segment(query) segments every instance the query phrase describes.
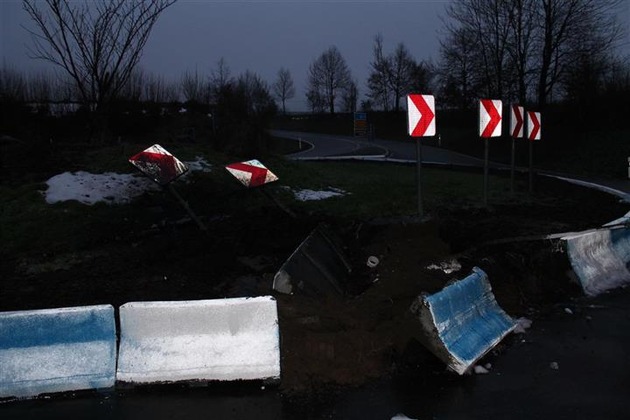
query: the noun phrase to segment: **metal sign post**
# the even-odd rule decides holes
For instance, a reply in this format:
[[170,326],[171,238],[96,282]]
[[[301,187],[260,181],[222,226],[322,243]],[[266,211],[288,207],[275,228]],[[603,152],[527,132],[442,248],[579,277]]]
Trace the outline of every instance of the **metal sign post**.
[[[267,168],[259,161],[254,159],[249,161],[233,163],[226,166],[225,169],[247,188],[261,187],[267,184],[278,180],[277,176]],[[263,189],[259,189],[260,192],[277,205],[280,209],[293,218],[297,218],[297,216],[268,192]]]
[[533,142],[529,140],[529,190],[529,194],[533,194]]
[[484,206],[488,206],[488,193],[489,161],[489,139],[485,138],[484,141],[484,167],[483,190],[483,202]]
[[407,96],[408,120],[408,132],[411,137],[417,137],[416,143],[417,165],[417,211],[420,218],[424,217],[422,197],[422,146],[420,137],[431,136],[435,136],[436,132],[435,115],[435,101],[432,95],[411,94]]
[[488,200],[488,188],[489,166],[489,139],[492,137],[498,137],[501,135],[502,125],[502,100],[480,99],[479,104],[479,134],[481,138],[485,140],[484,161],[483,203],[484,201],[484,206],[487,206]]
[[199,218],[192,210],[187,203],[176,190],[173,185],[169,183],[167,186],[168,191],[171,193],[187,212],[193,220],[203,232],[207,232],[207,228]]
[[541,139],[541,115],[539,112],[527,111],[526,126],[527,137],[529,141],[529,193],[532,194],[533,192],[533,142]]
[[524,108],[520,106],[514,104],[511,106],[510,119],[510,135],[512,140],[511,155],[511,170],[510,174],[511,184],[510,190],[512,195],[514,194],[514,184],[515,162],[515,139],[523,137],[524,131],[524,117],[523,119],[524,112]]
[[511,139],[511,159],[510,180],[510,191],[511,195],[514,195],[515,171],[515,139],[513,136]]
[[416,138],[416,143],[417,168],[417,209],[418,215],[421,219],[424,215],[423,213],[422,190],[422,145],[420,138]]

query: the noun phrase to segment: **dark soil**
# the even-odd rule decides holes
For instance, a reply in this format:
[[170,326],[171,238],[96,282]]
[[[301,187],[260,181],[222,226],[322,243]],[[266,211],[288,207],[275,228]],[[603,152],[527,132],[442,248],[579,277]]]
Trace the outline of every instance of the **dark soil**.
[[[172,215],[165,214],[166,223],[157,227],[148,226],[95,248],[69,256],[50,253],[37,258],[4,261],[0,274],[0,311],[23,310],[109,303],[116,307],[130,301],[209,299],[273,294],[277,297],[280,318],[282,367],[281,391],[294,394],[332,387],[360,385],[374,379],[395,375],[444,375],[444,366],[415,340],[414,324],[409,322],[408,309],[411,302],[421,292],[436,292],[450,280],[465,277],[475,265],[487,271],[499,304],[513,317],[525,316],[534,319],[557,302],[581,294],[578,285],[571,280],[570,268],[561,241],[533,240],[529,236],[586,229],[599,226],[625,214],[627,210],[615,197],[550,179],[537,179],[537,190],[546,197],[554,197],[553,205],[546,205],[544,197],[528,205],[510,205],[454,210],[437,209],[423,224],[407,219],[368,221],[335,219],[316,215],[303,215],[294,220],[274,206],[206,219],[209,231],[205,237],[193,223],[175,224]],[[346,296],[313,297],[276,295],[271,288],[273,276],[285,260],[316,226],[324,221],[340,238],[353,265],[353,273]],[[460,270],[449,274],[427,267],[455,259],[461,266]],[[371,270],[365,263],[369,256],[377,256],[381,263]],[[507,238],[517,238],[496,244],[490,242]],[[501,346],[510,346],[509,338]]]

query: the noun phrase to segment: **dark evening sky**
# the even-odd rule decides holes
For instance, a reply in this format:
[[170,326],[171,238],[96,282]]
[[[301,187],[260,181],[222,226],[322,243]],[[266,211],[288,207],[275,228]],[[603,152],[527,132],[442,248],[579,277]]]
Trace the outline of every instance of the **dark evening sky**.
[[[164,12],[153,31],[145,49],[141,64],[144,70],[165,76],[169,80],[178,81],[185,71],[195,71],[204,76],[209,74],[220,58],[224,57],[234,76],[249,69],[271,84],[281,66],[289,69],[296,84],[296,97],[287,104],[293,110],[306,109],[304,93],[308,66],[319,54],[332,45],[337,46],[347,62],[358,85],[361,97],[365,93],[374,36],[380,32],[383,36],[386,53],[391,52],[398,42],[403,42],[416,60],[438,60],[439,37],[444,11],[450,0],[380,1],[313,1],[307,0],[273,1],[256,0],[242,1],[202,1],[180,0]],[[45,69],[46,63],[28,58],[27,49],[31,39],[22,25],[29,27],[31,23],[18,0],[0,0],[0,54],[5,65],[21,70]],[[626,0],[618,18],[623,22],[630,22],[630,0]],[[627,33],[625,50],[630,51],[630,42]]]

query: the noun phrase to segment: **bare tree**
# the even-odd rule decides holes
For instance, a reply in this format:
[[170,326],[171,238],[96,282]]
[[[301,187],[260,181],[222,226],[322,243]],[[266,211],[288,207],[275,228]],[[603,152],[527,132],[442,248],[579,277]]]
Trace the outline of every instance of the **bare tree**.
[[323,113],[326,107],[326,101],[323,95],[317,87],[311,86],[306,94],[307,102],[308,103],[312,113]]
[[176,84],[167,82],[162,76],[157,76],[149,72],[144,78],[143,92],[142,97],[144,101],[156,103],[175,102],[179,100],[179,90]]
[[421,86],[426,88],[428,74],[426,66],[416,63],[406,47],[401,41],[390,55],[385,55],[383,51],[383,39],[380,34],[375,37],[373,49],[373,60],[370,64],[371,70],[367,83],[369,91],[368,96],[385,111],[389,111],[393,102],[393,109],[397,112],[399,111],[401,98],[412,90]]
[[383,49],[383,38],[381,34],[375,35],[373,50],[373,60],[370,64],[371,70],[367,83],[368,91],[368,97],[378,105],[380,105],[384,111],[389,111],[391,103],[391,93],[389,80],[391,71],[390,66],[390,62],[384,54]]
[[181,89],[185,101],[194,101],[200,103],[208,102],[209,88],[203,81],[196,69],[194,73],[186,71],[182,77],[181,82]]
[[440,56],[440,63],[438,67],[438,74],[440,95],[445,104],[463,109],[468,109],[473,105],[477,92],[477,87],[479,83],[477,79],[476,62],[476,49],[474,40],[469,33],[470,29],[460,28],[449,33],[446,40],[441,41]]
[[127,81],[117,96],[122,99],[133,101],[139,101],[142,99],[142,95],[144,86],[145,75],[143,70],[139,67],[133,70]]
[[276,97],[281,101],[283,114],[286,114],[286,100],[295,97],[295,89],[292,77],[288,69],[282,68],[278,72],[277,79],[273,86],[273,90]]
[[389,59],[390,65],[389,80],[389,84],[394,97],[394,111],[398,112],[400,109],[400,98],[408,93],[412,85],[414,72],[416,65],[415,61],[412,57],[403,43],[399,43]]
[[514,0],[512,11],[512,19],[510,19],[510,31],[508,53],[510,56],[510,66],[514,75],[513,79],[517,83],[515,96],[519,103],[524,104],[527,102],[529,90],[533,80],[534,68],[532,57],[534,56],[534,46],[536,31],[536,5],[538,4],[536,0]]
[[[441,59],[442,87],[472,87],[474,95],[488,95],[510,100],[517,99],[523,104],[534,90],[539,107],[544,107],[553,93],[565,85],[570,74],[576,75],[574,70],[582,65],[582,70],[595,70],[589,60],[610,54],[620,37],[621,28],[616,20],[615,11],[624,0],[455,0],[447,9],[447,16],[452,20],[447,23],[447,40],[442,42]],[[462,70],[465,62],[465,81],[461,79],[464,75],[445,74],[454,63],[459,65],[456,69]]]
[[318,92],[324,99],[331,114],[335,113],[335,103],[337,98],[347,87],[351,80],[351,74],[344,59],[338,49],[334,46],[332,46],[318,57],[310,66],[308,73],[309,92]]
[[212,100],[216,102],[225,90],[234,83],[229,66],[228,66],[226,61],[222,56],[217,63],[217,67],[211,71],[209,83],[209,89]]
[[437,71],[435,64],[431,61],[422,61],[413,63],[410,76],[410,84],[408,88],[408,92],[428,92],[432,91],[432,83]]
[[557,84],[562,81],[570,67],[577,63],[584,62],[584,58],[592,54],[601,54],[611,50],[620,39],[623,30],[616,19],[615,12],[623,0],[542,0],[542,7],[539,8],[538,21],[542,22],[537,46],[541,53],[539,67],[538,94],[538,104],[542,107],[547,103]]
[[453,21],[449,27],[450,32],[456,31],[461,27],[466,28],[466,34],[473,37],[472,40],[475,44],[477,67],[485,89],[484,95],[502,98],[507,82],[505,72],[507,66],[508,54],[507,50],[511,24],[513,2],[505,0],[460,0],[447,7],[447,14]]
[[103,108],[122,90],[140,59],[142,51],[157,20],[163,11],[176,0],[105,0],[98,2],[76,2],[68,0],[46,0],[39,2],[32,0],[23,0],[23,7],[35,25],[35,30],[29,30],[33,40],[32,57],[48,61],[62,68],[73,80],[83,102],[95,106],[99,114],[103,115]]
[[277,109],[270,92],[268,84],[255,73],[248,70],[239,76],[236,84],[237,90],[244,100],[247,115],[258,116],[273,114]]
[[342,98],[343,112],[350,112],[354,113],[357,109],[358,93],[357,83],[353,80],[351,80],[346,89],[343,91]]
[[25,100],[27,96],[27,85],[21,73],[16,70],[5,65],[0,71],[0,101],[5,102],[21,102]]

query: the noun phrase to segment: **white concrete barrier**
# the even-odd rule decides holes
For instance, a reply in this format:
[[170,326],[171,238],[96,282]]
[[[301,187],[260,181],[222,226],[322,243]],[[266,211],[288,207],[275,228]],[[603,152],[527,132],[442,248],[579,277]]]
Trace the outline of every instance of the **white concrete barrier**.
[[116,339],[114,309],[111,305],[8,312],[0,313],[0,397],[33,397],[43,393],[49,393],[112,387],[115,383],[116,357]]
[[567,253],[572,267],[579,280],[585,294],[589,296],[595,296],[605,291],[619,287],[630,282],[630,272],[627,267],[630,263],[630,229],[624,227],[618,228],[603,229],[571,235],[563,238],[567,244]]
[[276,302],[273,297],[266,297],[170,302],[131,302],[120,307],[120,323],[121,333],[117,374],[117,379],[124,382],[137,383],[167,382],[197,380],[245,380],[279,378],[280,371],[279,329]]
[[413,303],[410,310],[419,321],[421,340],[434,354],[460,375],[464,373],[514,329],[517,325],[500,307],[496,301],[486,274],[482,269],[475,267],[472,274],[447,286],[435,294],[419,296]]

